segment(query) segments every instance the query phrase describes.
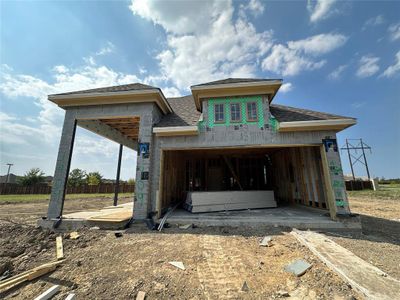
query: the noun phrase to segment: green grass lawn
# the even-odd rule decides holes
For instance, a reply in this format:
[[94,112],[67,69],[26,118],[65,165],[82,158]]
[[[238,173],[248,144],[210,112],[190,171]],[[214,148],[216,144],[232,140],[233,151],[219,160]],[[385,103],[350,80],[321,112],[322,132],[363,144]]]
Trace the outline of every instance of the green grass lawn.
[[377,190],[375,191],[370,190],[352,191],[348,191],[348,195],[351,197],[368,198],[382,199],[397,200],[395,199],[400,200],[400,184],[381,184]]
[[[50,194],[25,194],[21,195],[0,195],[0,204],[5,202],[10,203],[22,203],[39,202],[48,201],[50,198]],[[112,192],[108,194],[66,194],[66,200],[71,199],[94,199],[98,198],[107,199],[113,199],[114,195]],[[132,197],[133,193],[120,193],[118,197]]]

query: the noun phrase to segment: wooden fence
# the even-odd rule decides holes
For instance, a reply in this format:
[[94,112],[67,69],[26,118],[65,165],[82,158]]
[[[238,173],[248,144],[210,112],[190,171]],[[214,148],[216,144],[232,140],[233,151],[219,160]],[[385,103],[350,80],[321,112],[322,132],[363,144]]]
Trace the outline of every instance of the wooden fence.
[[[0,195],[11,194],[51,194],[51,186],[43,184],[28,186],[25,187],[18,184],[8,184],[0,183]],[[98,185],[84,185],[77,187],[67,187],[66,194],[98,193],[114,193],[115,184],[111,183],[105,183]],[[119,184],[119,193],[133,193],[135,185],[133,184]]]
[[347,180],[349,181],[345,181],[347,191],[362,190],[367,189],[374,190],[372,181],[367,181],[355,180],[357,181],[351,180]]

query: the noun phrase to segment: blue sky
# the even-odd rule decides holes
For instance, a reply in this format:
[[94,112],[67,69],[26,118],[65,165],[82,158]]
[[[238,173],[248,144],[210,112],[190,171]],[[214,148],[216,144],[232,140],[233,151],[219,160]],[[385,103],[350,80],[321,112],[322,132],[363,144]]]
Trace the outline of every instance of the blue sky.
[[[169,97],[189,94],[189,85],[229,77],[284,78],[284,85],[273,102],[350,116],[358,118],[358,124],[338,134],[340,146],[348,138],[363,138],[374,150],[368,156],[371,174],[375,176],[400,177],[400,83],[400,1],[362,1],[347,2],[330,0],[322,1],[197,1],[132,1],[0,1],[0,95],[1,99],[0,134],[1,175],[6,172],[6,162],[14,163],[12,172],[22,174],[32,167],[41,167],[47,174],[53,175],[64,111],[46,100],[47,94],[134,82],[142,82],[160,87]],[[99,171],[110,179],[115,176],[118,145],[79,128],[77,132],[72,165],[90,171]],[[136,159],[134,151],[125,150],[121,178],[126,179],[133,177]],[[346,153],[342,152],[342,157],[345,173],[350,173]],[[356,168],[357,175],[365,175],[363,168]]]

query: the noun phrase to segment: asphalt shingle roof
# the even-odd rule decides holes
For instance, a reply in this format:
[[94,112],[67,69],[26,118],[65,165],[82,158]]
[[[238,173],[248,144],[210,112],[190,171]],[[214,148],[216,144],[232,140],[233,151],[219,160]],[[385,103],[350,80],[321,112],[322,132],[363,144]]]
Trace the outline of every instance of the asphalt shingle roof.
[[343,119],[354,119],[349,117],[332,114],[321,112],[311,110],[296,108],[288,106],[274,104],[270,104],[270,110],[271,114],[280,122],[308,121],[319,120]]
[[[163,116],[160,122],[154,127],[192,126],[197,124],[201,114],[195,107],[193,96],[189,95],[189,96],[174,98],[169,98],[167,99],[174,112]],[[273,116],[280,122],[308,121],[319,120],[344,119],[354,119],[349,117],[332,114],[310,110],[275,104],[270,104],[270,110]]]
[[106,87],[92,89],[77,91],[63,93],[51,95],[53,96],[66,95],[82,94],[89,93],[100,93],[121,92],[125,91],[144,90],[160,90],[159,88],[144,84],[140,83],[135,83],[131,84],[122,85]]
[[210,85],[229,84],[239,83],[256,82],[261,82],[266,81],[264,82],[273,81],[282,81],[282,79],[269,79],[251,78],[226,78],[228,79],[219,80],[205,83],[194,85],[191,87],[205,86]]
[[196,108],[192,94],[187,96],[174,98],[168,98],[167,100],[172,108],[173,112],[163,116],[161,120],[155,127],[163,127],[186,126],[191,126],[196,125],[199,119],[201,114]]

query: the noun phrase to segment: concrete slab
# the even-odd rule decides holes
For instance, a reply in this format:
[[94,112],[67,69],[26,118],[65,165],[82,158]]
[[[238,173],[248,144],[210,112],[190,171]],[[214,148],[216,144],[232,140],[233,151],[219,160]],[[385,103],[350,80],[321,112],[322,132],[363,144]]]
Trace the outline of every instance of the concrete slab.
[[297,260],[293,262],[285,267],[285,271],[292,273],[298,277],[304,275],[306,271],[312,267],[312,265],[307,262],[303,260]]
[[335,230],[339,231],[344,230],[361,231],[361,223],[359,217],[350,218],[343,221],[334,221],[327,215],[329,211],[299,206],[292,206],[264,209],[243,210],[237,211],[213,212],[194,214],[182,209],[177,209],[168,217],[168,223],[177,224],[187,224],[189,223],[200,226],[258,226],[262,225],[269,226],[278,226],[302,229],[331,230]]

